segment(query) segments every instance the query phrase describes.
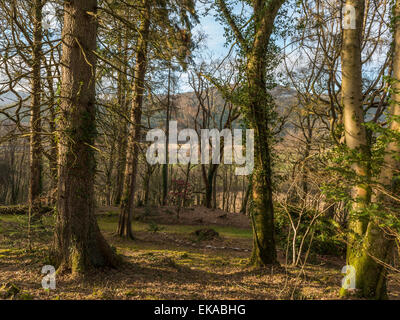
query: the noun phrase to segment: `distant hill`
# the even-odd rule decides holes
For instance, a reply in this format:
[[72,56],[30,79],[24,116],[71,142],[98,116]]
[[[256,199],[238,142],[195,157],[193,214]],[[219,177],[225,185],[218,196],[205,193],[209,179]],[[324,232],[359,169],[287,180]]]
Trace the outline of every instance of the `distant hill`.
[[[192,127],[198,110],[198,102],[194,91],[177,94],[172,97],[172,109],[171,120],[177,120],[180,128]],[[20,101],[20,99],[24,100],[23,106],[19,111],[21,117],[21,121],[25,123],[29,122],[29,102],[30,104],[29,94],[24,92],[18,92],[20,98],[12,92],[0,95],[0,110],[4,110],[10,115],[15,115],[17,108],[16,104]],[[277,112],[283,114],[288,107],[296,102],[296,91],[292,89],[279,86],[270,91],[277,105]],[[210,91],[210,100],[213,105],[215,128],[218,128],[220,122],[225,123],[228,113],[225,112],[221,121],[221,117],[225,101],[219,91],[215,88]],[[165,125],[166,116],[165,112],[157,112],[152,116],[151,123],[151,127],[159,127],[163,128]],[[6,116],[0,113],[0,121],[6,119]],[[165,103],[166,97],[158,98]],[[234,127],[239,127],[239,123],[235,122]]]
[[[18,111],[21,118],[21,122],[25,123],[29,121],[29,101],[30,101],[28,93],[20,92],[16,92],[20,97],[15,94],[11,92],[8,92],[0,96],[0,110],[4,110],[8,114],[11,116],[15,115],[18,109],[18,105],[21,99],[23,102],[22,108]],[[0,121],[7,119],[6,115],[0,113]]]
[[[194,120],[198,111],[198,105],[199,103],[194,92],[186,92],[184,93],[174,95],[171,102],[173,111],[172,110],[171,120],[177,120],[180,128],[185,128],[193,125]],[[270,91],[277,105],[277,112],[280,114],[284,114],[288,107],[289,107],[296,103],[296,90],[279,86]],[[210,92],[210,104],[212,104],[216,114],[214,119],[216,129],[219,125],[225,102],[220,92],[216,89],[212,89]],[[152,117],[151,126],[164,128],[166,117],[165,112],[159,112]],[[224,124],[229,113],[225,112],[222,119],[222,123]],[[238,122],[232,127],[239,127]],[[159,98],[163,101],[164,98]]]
[[29,94],[22,92],[17,92],[20,96],[20,98],[18,96],[12,92],[8,92],[0,96],[0,108],[3,108],[14,104],[19,102],[19,99],[21,98],[22,99],[24,100],[28,98]]

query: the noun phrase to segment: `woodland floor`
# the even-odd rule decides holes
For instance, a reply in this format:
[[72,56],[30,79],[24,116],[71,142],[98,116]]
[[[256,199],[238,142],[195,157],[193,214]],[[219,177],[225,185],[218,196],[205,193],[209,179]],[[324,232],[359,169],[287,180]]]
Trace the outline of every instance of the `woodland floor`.
[[[132,225],[136,237],[135,241],[122,240],[114,235],[118,217],[118,209],[110,207],[98,209],[98,219],[100,227],[108,241],[124,259],[124,265],[117,270],[107,270],[97,271],[80,280],[66,275],[57,275],[57,290],[44,290],[41,286],[42,277],[41,268],[48,263],[46,258],[51,241],[53,218],[47,216],[34,226],[34,251],[26,251],[27,245],[26,231],[27,220],[25,216],[17,215],[0,215],[0,297],[12,299],[217,299],[337,299],[342,277],[341,270],[345,263],[342,259],[326,256],[319,256],[302,267],[293,267],[286,265],[283,253],[279,252],[280,267],[257,269],[252,268],[247,265],[252,243],[251,228],[247,217],[239,214],[226,214],[222,211],[199,208],[191,210],[184,210],[178,220],[173,209],[138,209],[137,214],[142,217]],[[201,228],[212,228],[218,232],[220,237],[213,240],[202,240],[191,233]],[[390,274],[389,287],[390,299],[400,299],[400,278]],[[10,285],[14,286],[15,290],[10,290]]]

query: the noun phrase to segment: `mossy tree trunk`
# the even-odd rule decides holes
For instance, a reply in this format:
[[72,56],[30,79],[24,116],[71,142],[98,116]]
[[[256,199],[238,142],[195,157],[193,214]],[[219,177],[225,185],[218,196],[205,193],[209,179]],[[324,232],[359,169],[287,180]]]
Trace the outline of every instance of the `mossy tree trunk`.
[[270,152],[270,132],[269,128],[270,120],[270,113],[269,106],[272,102],[266,86],[266,55],[274,21],[280,8],[284,2],[283,0],[274,0],[272,1],[253,1],[254,15],[256,29],[254,38],[251,46],[251,50],[247,55],[247,79],[249,88],[249,120],[251,128],[255,130],[255,147],[254,170],[252,178],[252,190],[250,212],[253,223],[253,249],[251,259],[252,264],[256,266],[262,266],[270,264],[278,264],[274,234],[274,209],[272,195],[272,172]]
[[268,106],[271,102],[271,98],[267,91],[266,76],[268,46],[273,29],[275,19],[285,0],[255,0],[251,1],[254,24],[254,32],[251,37],[245,36],[237,25],[236,20],[224,0],[218,0],[217,3],[233,33],[235,38],[246,58],[246,74],[248,89],[246,105],[244,111],[249,121],[251,129],[255,129],[255,167],[252,182],[252,203],[250,207],[250,212],[253,223],[253,247],[251,263],[256,266],[261,266],[278,263],[274,237],[274,211],[272,195],[272,183],[271,179],[272,173],[270,151],[270,132],[269,128],[270,112]]
[[362,264],[360,264],[360,255],[362,251],[362,241],[369,221],[365,218],[361,218],[364,210],[369,203],[370,197],[370,192],[369,185],[360,181],[367,181],[368,175],[367,161],[368,157],[368,145],[366,129],[364,123],[362,80],[361,48],[365,3],[364,1],[352,0],[347,0],[346,4],[355,8],[356,29],[348,28],[343,30],[342,59],[342,90],[343,118],[346,144],[350,152],[354,154],[359,153],[361,157],[353,163],[352,166],[355,176],[360,182],[353,186],[351,195],[353,203],[350,213],[349,222],[347,253],[347,265],[353,266],[356,270],[356,287],[360,289],[362,277]]
[[[384,265],[389,263],[394,243],[394,239],[389,232],[385,232],[379,225],[379,216],[372,218],[369,222],[366,232],[363,244],[363,250],[357,262],[357,270],[361,273],[357,277],[358,282],[357,286],[361,291],[363,297],[378,299],[387,299],[387,269]],[[394,133],[400,134],[400,19],[400,1],[396,0],[393,12],[395,17],[394,22],[394,43],[392,85],[392,90],[390,112],[391,121],[390,130]],[[396,177],[400,169],[400,145],[398,140],[391,139],[386,148],[383,162],[378,180],[378,184],[392,194],[400,194],[400,189],[398,183],[396,183]],[[384,211],[389,210],[400,206],[392,198],[378,189],[374,193],[373,201]]]
[[[383,299],[387,298],[386,281],[387,270],[383,265],[388,262],[393,242],[378,225],[376,217],[365,218],[362,214],[366,206],[371,202],[371,191],[368,182],[368,140],[363,118],[362,100],[361,39],[364,16],[364,1],[349,0],[345,3],[351,5],[356,9],[356,29],[345,29],[343,34],[342,69],[342,80],[345,136],[347,146],[354,152],[359,152],[361,156],[359,161],[353,164],[353,170],[361,182],[353,188],[352,196],[354,203],[350,217],[347,256],[347,264],[355,267],[357,296],[366,298]],[[392,142],[387,147],[385,151],[384,163],[378,180],[381,185],[387,186],[391,189],[395,170],[398,164],[394,157],[400,155],[400,149],[398,143]],[[394,64],[394,79],[400,79],[400,56],[399,52],[400,36],[400,30],[396,21]],[[392,114],[400,114],[399,102],[400,97],[396,92],[393,96]],[[384,202],[388,200],[377,190],[372,201]],[[392,130],[399,131],[399,122],[393,121],[391,125]],[[393,87],[395,92],[400,89],[400,85],[396,82]],[[397,0],[396,9],[396,15],[399,15],[399,5]],[[341,294],[346,295],[347,291],[342,289]]]
[[97,23],[95,17],[97,6],[97,0],[88,0],[84,1],[73,0],[64,2],[64,26],[62,34],[62,74],[61,97],[59,124],[59,172],[57,208],[57,218],[55,236],[56,256],[62,270],[69,269],[74,274],[86,272],[91,267],[115,266],[117,262],[115,255],[101,234],[95,217],[94,184],[96,165],[93,147],[96,135],[95,119],[96,115],[95,87],[96,57],[94,53],[96,46]]
[[[365,180],[368,176],[367,160],[368,156],[368,146],[366,130],[364,123],[362,81],[361,48],[364,12],[365,5],[364,1],[352,0],[347,0],[346,4],[355,8],[356,16],[356,29],[343,29],[342,62],[342,93],[343,115],[346,145],[353,154],[359,153],[361,156],[359,161],[354,161],[352,168],[357,179],[361,180]],[[352,194],[353,204],[349,221],[349,229],[347,255],[347,264],[355,266],[360,250],[361,240],[366,230],[367,220],[359,218],[368,203],[370,198],[369,186],[363,183],[359,183],[352,187]]]
[[251,126],[255,131],[255,164],[252,179],[252,187],[251,204],[249,209],[253,225],[253,249],[251,259],[252,264],[256,266],[261,266],[278,263],[274,235],[274,211],[272,195],[272,183],[271,179],[272,173],[269,141],[270,139],[268,128],[268,120],[267,111],[253,105],[252,108],[254,115],[251,122]]

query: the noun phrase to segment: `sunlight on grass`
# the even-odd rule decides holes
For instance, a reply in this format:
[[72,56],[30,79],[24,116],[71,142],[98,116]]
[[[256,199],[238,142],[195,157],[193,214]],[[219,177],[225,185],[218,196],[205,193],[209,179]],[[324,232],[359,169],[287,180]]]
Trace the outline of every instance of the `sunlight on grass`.
[[[225,226],[201,225],[172,225],[160,224],[159,226],[163,232],[170,233],[185,234],[189,234],[201,228],[211,228],[217,231],[222,237],[229,238],[235,238],[250,239],[252,238],[252,234],[251,230]],[[111,215],[103,216],[98,217],[98,222],[101,230],[108,232],[115,232],[118,221],[118,217],[115,213]],[[27,216],[21,215],[2,215],[0,218],[0,229],[1,227],[1,222],[14,223],[21,225],[27,225],[28,221]],[[132,224],[132,228],[134,232],[143,231],[149,231],[149,223],[134,221]],[[54,224],[54,216],[43,216],[42,219],[43,224],[49,226]]]
[[189,252],[185,250],[179,250],[152,249],[150,250],[140,245],[136,245],[136,249],[134,252],[135,260],[142,260],[148,263],[154,263],[155,267],[162,266],[163,262],[167,258],[172,260],[176,265],[188,267],[191,269],[200,269],[206,272],[215,273],[215,268],[223,268],[227,266],[234,267],[243,267],[247,261],[246,259],[232,257],[223,253],[213,252],[204,253],[196,252]]
[[[200,225],[172,225],[160,224],[159,226],[161,227],[163,232],[170,233],[189,234],[201,228],[211,228],[215,230],[222,236],[228,238],[252,238],[252,234],[251,230],[232,227],[226,226]],[[113,232],[117,229],[118,217],[115,215],[109,215],[109,216],[98,217],[98,222],[101,229],[108,232]],[[132,224],[132,228],[134,232],[141,231],[148,231],[149,227],[149,223],[146,223],[138,221],[134,221]]]

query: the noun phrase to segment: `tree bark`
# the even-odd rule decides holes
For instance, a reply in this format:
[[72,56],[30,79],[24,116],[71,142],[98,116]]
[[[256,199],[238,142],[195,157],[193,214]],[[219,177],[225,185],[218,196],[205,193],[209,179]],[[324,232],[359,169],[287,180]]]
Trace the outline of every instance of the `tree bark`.
[[[124,170],[126,166],[127,142],[127,122],[125,118],[121,117],[121,126],[119,129],[119,142],[117,148],[117,164],[116,185],[114,195],[114,203],[116,206],[120,206],[122,197],[124,177]],[[123,63],[120,67],[124,72],[118,71],[118,103],[122,114],[125,115],[128,113],[127,84],[127,79],[128,51],[128,31],[126,27],[123,41],[123,52],[120,52],[123,58],[122,59]],[[119,43],[122,47],[122,39],[119,39]]]
[[61,90],[59,152],[59,173],[56,229],[55,234],[56,256],[62,270],[71,270],[73,274],[83,273],[93,267],[117,266],[117,258],[101,234],[95,217],[94,184],[96,165],[93,147],[96,135],[95,119],[96,115],[95,87],[96,57],[94,53],[96,46],[97,23],[95,17],[97,6],[97,0],[88,0],[84,1],[73,0],[64,2],[64,26],[62,34],[62,81]]
[[[355,264],[356,274],[356,286],[359,292],[362,297],[378,299],[387,299],[387,269],[384,265],[389,263],[391,253],[394,243],[394,239],[379,226],[379,218],[372,217],[369,222],[363,240],[362,247],[357,258],[349,262]],[[394,21],[394,44],[392,86],[393,91],[390,112],[391,119],[390,130],[393,132],[400,133],[400,29],[400,22],[398,18],[400,15],[400,1],[396,0],[393,12],[396,18]],[[395,175],[400,168],[400,164],[398,158],[400,155],[400,145],[398,141],[393,140],[386,146],[384,159],[378,179],[378,184],[382,186],[393,194],[399,194],[399,187],[395,182]],[[383,210],[396,206],[392,199],[376,189],[375,194],[372,200]]]
[[134,239],[131,227],[133,213],[135,192],[137,171],[139,150],[139,145],[141,134],[141,125],[143,98],[145,90],[145,77],[147,69],[148,58],[147,54],[148,48],[148,42],[150,22],[150,11],[149,4],[145,1],[145,8],[139,31],[137,46],[136,64],[134,77],[133,90],[133,97],[131,115],[131,124],[128,137],[127,157],[124,180],[123,193],[121,201],[121,207],[117,232],[119,236]]
[[51,62],[48,64],[45,58],[43,60],[45,65],[47,76],[47,89],[49,92],[49,97],[48,102],[50,114],[49,117],[49,130],[51,134],[50,139],[50,149],[49,154],[47,157],[49,162],[50,178],[51,179],[50,188],[51,189],[48,193],[47,200],[47,205],[55,205],[55,192],[57,189],[58,176],[57,175],[58,167],[57,169],[58,147],[57,143],[56,122],[56,110],[58,102],[55,101],[54,81],[51,68]]
[[144,200],[143,202],[145,207],[147,207],[149,206],[150,194],[150,186],[151,178],[153,173],[153,169],[151,165],[149,164],[147,164],[147,168],[143,183],[144,189]]
[[170,115],[171,93],[171,67],[170,65],[168,72],[168,87],[167,98],[166,119],[166,144],[167,148],[166,155],[166,162],[162,167],[163,188],[162,199],[162,206],[166,206],[167,202],[168,190],[168,184],[169,178],[168,180],[169,156],[169,133]]
[[[355,8],[356,28],[343,29],[342,59],[342,90],[343,118],[345,134],[345,140],[348,150],[354,154],[359,153],[362,159],[354,161],[352,168],[356,178],[360,180],[368,177],[368,169],[366,164],[368,157],[368,145],[366,129],[364,123],[362,81],[361,46],[365,5],[365,1],[351,0],[347,0],[345,4]],[[347,264],[353,266],[356,270],[356,287],[360,288],[362,273],[361,267],[358,263],[362,239],[365,233],[368,221],[364,218],[360,218],[370,199],[370,192],[368,184],[360,182],[353,186],[351,195],[353,203],[349,221],[348,241],[347,252]]]
[[254,8],[255,22],[258,27],[250,50],[247,55],[247,78],[249,89],[249,105],[248,116],[251,128],[255,130],[255,157],[254,170],[252,180],[252,204],[250,209],[250,213],[253,224],[253,249],[251,259],[251,263],[256,266],[264,266],[270,264],[278,264],[274,233],[274,211],[272,195],[272,173],[270,153],[270,132],[269,127],[270,117],[268,107],[268,103],[272,102],[266,87],[266,52],[272,31],[273,24],[270,22],[274,21],[279,9],[283,4],[285,0],[277,0],[273,1],[257,1],[253,4]]
[[256,266],[264,266],[270,264],[278,264],[274,235],[274,211],[272,195],[272,184],[271,177],[272,173],[269,142],[270,136],[269,124],[270,120],[268,105],[271,101],[271,96],[267,93],[266,81],[267,53],[269,41],[273,30],[273,23],[279,11],[285,0],[257,0],[251,1],[253,11],[254,35],[250,41],[242,33],[224,0],[218,0],[217,4],[226,21],[230,27],[241,50],[244,54],[246,59],[247,99],[244,112],[249,122],[250,126],[255,132],[255,159],[253,177],[251,216],[253,225],[253,247],[251,263]]
[[205,206],[210,209],[214,206],[212,202],[214,193],[215,193],[215,178],[219,164],[210,164],[207,173],[205,170],[205,165],[202,165],[203,179],[205,183]]
[[250,195],[252,188],[252,178],[251,176],[248,182],[248,185],[245,191],[245,193],[242,201],[242,205],[240,211],[241,214],[247,214],[247,208]]
[[[367,161],[368,157],[368,145],[366,129],[364,123],[362,81],[361,46],[365,5],[365,1],[347,0],[345,4],[355,8],[356,28],[343,29],[342,61],[342,93],[343,115],[346,144],[350,152],[354,154],[359,153],[362,159],[353,162],[352,166],[356,179],[366,179],[368,175]],[[356,287],[362,291],[362,283],[363,279],[362,268],[362,264],[360,258],[360,252],[362,252],[362,243],[368,222],[366,218],[361,218],[363,213],[370,200],[370,191],[367,183],[358,182],[352,189],[351,195],[353,203],[349,221],[348,241],[347,252],[347,264],[353,266],[356,271]],[[346,293],[346,290],[342,289],[342,295]]]
[[41,66],[42,44],[42,11],[43,5],[42,0],[35,0],[33,4],[33,13],[34,29],[33,36],[32,59],[32,73],[31,88],[32,92],[31,105],[30,134],[30,169],[29,192],[29,206],[32,208],[39,204],[35,202],[41,193],[42,186],[41,171],[42,173],[41,152],[41,114]]

